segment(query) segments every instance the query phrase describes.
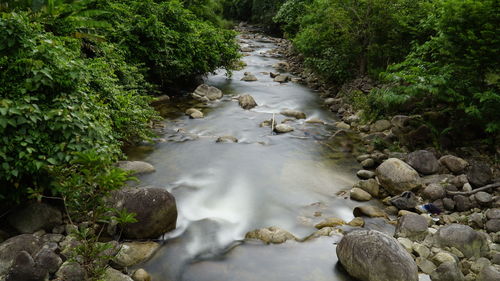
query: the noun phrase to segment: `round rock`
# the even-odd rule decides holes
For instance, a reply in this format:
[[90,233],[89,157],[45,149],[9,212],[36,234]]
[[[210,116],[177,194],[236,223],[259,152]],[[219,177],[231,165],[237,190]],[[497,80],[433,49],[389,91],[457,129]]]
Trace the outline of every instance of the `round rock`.
[[402,192],[411,190],[416,188],[420,186],[420,178],[417,172],[410,166],[404,162],[399,159],[395,158],[389,158],[376,168],[376,172],[379,182],[390,194],[395,195],[399,194]]
[[146,162],[140,161],[119,161],[118,163],[118,167],[126,171],[131,171],[133,175],[142,174],[152,173],[156,171],[155,170],[154,166]]
[[467,166],[469,165],[467,161],[461,158],[451,155],[445,155],[440,158],[439,161],[441,164],[448,168],[452,173],[457,174],[458,174],[464,171]]
[[474,257],[479,257],[483,256],[488,252],[489,248],[487,240],[485,236],[468,226],[459,224],[450,224],[442,227],[436,232],[435,237],[437,243],[442,247],[454,247],[464,254],[467,258]]
[[407,155],[407,160],[408,164],[421,174],[428,175],[437,173],[439,170],[439,164],[437,159],[433,153],[425,150],[418,150]]
[[404,237],[409,239],[413,241],[419,241],[423,240],[426,236],[428,232],[428,227],[427,220],[423,216],[415,214],[407,214],[398,218],[398,221],[396,229],[396,237]]
[[253,108],[257,106],[257,104],[254,99],[251,95],[246,94],[241,96],[238,99],[239,105],[244,109],[248,110]]
[[350,192],[350,197],[352,200],[361,201],[368,201],[372,199],[372,196],[367,192],[360,188],[355,188],[352,188]]
[[275,126],[274,131],[277,133],[286,133],[294,131],[293,127],[290,126],[286,124],[279,124]]

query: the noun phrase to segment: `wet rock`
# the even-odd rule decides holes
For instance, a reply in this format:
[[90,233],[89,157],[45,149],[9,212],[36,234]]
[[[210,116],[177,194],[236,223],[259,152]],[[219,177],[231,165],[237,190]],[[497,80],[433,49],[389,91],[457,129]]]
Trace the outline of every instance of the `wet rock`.
[[132,274],[132,279],[135,281],[151,281],[152,279],[148,272],[141,268],[137,270]]
[[375,172],[367,170],[359,170],[356,175],[360,178],[363,179],[367,180],[375,177]]
[[446,196],[446,192],[443,186],[439,184],[430,184],[423,190],[422,195],[424,198],[432,200],[436,200],[444,198]]
[[433,153],[425,150],[418,150],[407,155],[407,163],[420,173],[425,175],[436,174],[439,170],[439,164],[436,158]]
[[244,109],[248,109],[246,110],[253,108],[257,106],[257,104],[254,99],[251,95],[246,94],[241,96],[238,99],[239,105]]
[[387,214],[381,209],[375,206],[372,206],[367,205],[363,206],[359,206],[353,209],[353,215],[356,217],[360,217],[365,216],[374,218],[375,217],[379,217],[388,218]]
[[352,188],[350,192],[350,197],[352,200],[361,201],[368,201],[372,199],[372,196],[367,192],[362,189],[358,188],[354,187],[356,188]]
[[118,167],[126,171],[129,171],[133,172],[132,175],[145,174],[156,172],[154,166],[146,162],[140,161],[119,161],[118,163]]
[[455,202],[455,208],[456,210],[461,212],[470,210],[472,208],[472,204],[469,198],[465,196],[461,195],[456,195],[452,198]]
[[258,80],[256,76],[248,72],[246,72],[245,71],[244,76],[241,80],[242,81],[251,82],[256,81]]
[[488,232],[492,232],[495,233],[500,231],[500,219],[491,219],[486,222],[485,227]]
[[289,70],[290,66],[287,62],[279,62],[275,64],[272,67],[279,71],[283,71],[285,72]]
[[250,239],[257,239],[269,244],[269,243],[278,244],[282,243],[288,240],[296,240],[295,236],[287,231],[277,227],[271,227],[265,228],[255,230],[247,233],[245,238]]
[[359,181],[355,187],[358,187],[362,189],[367,192],[374,197],[378,197],[379,196],[380,188],[378,183],[377,180],[372,178],[372,179],[365,180]]
[[346,224],[353,227],[363,227],[365,223],[363,218],[360,217],[356,217],[354,218],[348,223]]
[[477,202],[482,206],[488,206],[493,200],[493,199],[492,195],[486,192],[481,192],[483,191],[479,192],[478,192],[474,195]]
[[201,111],[194,108],[189,108],[191,109],[186,110],[185,114],[189,116],[193,119],[199,119],[204,118],[204,114]]
[[318,118],[314,117],[315,118],[312,118],[308,120],[305,121],[305,123],[312,124],[324,124],[326,123],[322,120]]
[[280,112],[280,114],[288,117],[292,117],[298,119],[306,119],[306,114],[302,112],[295,110],[288,109]]
[[391,122],[387,120],[378,120],[370,126],[370,131],[373,132],[381,132],[387,130],[391,128]]
[[193,98],[195,98],[195,99],[203,102],[212,101],[222,98],[223,94],[222,91],[215,87],[204,84],[203,84],[199,86],[198,86],[192,94]]
[[348,124],[343,122],[336,122],[335,124],[335,128],[336,126],[339,129],[348,130],[352,127]]
[[59,281],[78,281],[87,280],[86,274],[82,266],[79,264],[75,262],[69,262],[67,261],[60,267],[56,274],[56,280]]
[[220,136],[222,137],[218,137],[216,141],[218,143],[237,143],[238,141],[238,139],[236,137],[232,136]]
[[490,183],[492,179],[492,172],[488,164],[481,162],[474,162],[469,168],[467,172],[467,177],[470,184],[474,187],[480,187],[486,185]]
[[467,166],[469,165],[467,161],[461,158],[451,155],[445,155],[439,159],[439,162],[446,167],[450,171],[455,174],[459,174],[464,171]]
[[121,245],[120,249],[115,257],[114,256],[113,262],[120,267],[130,267],[146,261],[153,255],[160,246],[160,244],[153,242],[126,242]]
[[365,169],[369,169],[374,167],[375,165],[375,161],[373,159],[369,158],[365,160],[360,163],[363,168]]
[[252,48],[248,47],[240,47],[240,51],[243,52],[253,52],[254,50]]
[[467,258],[474,257],[479,257],[483,256],[487,253],[489,249],[487,240],[485,236],[468,226],[459,224],[449,224],[451,225],[444,226],[439,229],[435,235],[436,242],[442,247],[455,247],[464,254]]
[[51,231],[54,227],[62,224],[62,214],[60,210],[50,205],[43,203],[32,203],[15,212],[8,216],[8,220],[9,224],[15,228],[18,232],[23,233],[33,233],[39,230]]
[[132,278],[113,268],[109,267],[105,270],[104,279],[107,281],[133,281],[133,279]]
[[44,281],[48,277],[48,273],[47,269],[41,267],[36,264],[32,257],[29,253],[25,251],[20,251],[16,256],[6,276],[5,281]]
[[394,206],[400,210],[410,210],[414,209],[417,205],[418,201],[414,193],[412,192],[403,192],[403,193],[390,199],[389,203]]
[[381,281],[385,280],[400,281],[418,281],[418,269],[410,254],[399,244],[397,240],[379,231],[368,230],[352,231],[344,236],[338,245],[336,251],[340,262],[349,274],[354,277],[364,281]]
[[398,218],[398,221],[396,229],[396,237],[402,237],[407,238],[413,241],[419,241],[423,240],[426,236],[428,232],[428,227],[427,220],[423,216],[415,214],[408,214]]
[[452,262],[445,262],[438,266],[435,271],[431,273],[431,279],[434,281],[464,281],[464,276],[458,267],[456,263]]
[[347,223],[343,220],[338,218],[328,218],[315,225],[315,228],[320,229],[324,228],[325,227],[334,227],[344,225]]
[[0,276],[5,275],[19,252],[24,251],[30,255],[34,255],[42,247],[39,237],[29,234],[22,234],[8,239],[0,244]]
[[134,239],[149,239],[156,238],[171,230],[175,229],[177,217],[177,209],[175,199],[169,192],[162,188],[133,188],[118,190],[113,192],[110,200],[114,208],[119,209],[125,209],[129,212],[136,214],[136,218],[138,222],[124,225],[123,232],[124,237]]
[[271,78],[274,78],[278,76],[280,74],[278,73],[270,72],[269,74]]
[[275,82],[284,83],[288,82],[289,81],[289,77],[288,75],[284,75],[280,74],[281,75],[276,76],[273,81]]
[[376,170],[377,177],[381,186],[391,194],[395,195],[405,191],[409,191],[416,188],[420,186],[420,178],[417,172],[410,166],[404,162],[398,159],[394,158],[390,158],[383,162]]
[[275,126],[274,131],[277,133],[286,133],[294,131],[293,127],[290,126],[286,124],[279,124]]
[[477,277],[476,281],[496,281],[500,280],[500,271],[498,267],[493,266],[489,265],[490,266],[485,266],[479,273]]
[[428,259],[421,257],[417,257],[416,259],[416,263],[418,267],[423,273],[427,274],[431,274],[436,268],[435,264],[428,260]]
[[51,274],[55,273],[59,269],[63,262],[60,256],[56,254],[53,250],[46,248],[45,248],[41,250],[35,255],[34,259],[37,265],[38,266],[45,269],[46,270]]

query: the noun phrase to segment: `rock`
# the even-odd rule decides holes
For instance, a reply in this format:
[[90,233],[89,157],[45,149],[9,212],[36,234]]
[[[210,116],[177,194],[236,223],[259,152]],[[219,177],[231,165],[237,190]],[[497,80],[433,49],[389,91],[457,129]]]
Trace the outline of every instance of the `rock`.
[[215,87],[204,84],[198,86],[192,94],[193,98],[204,102],[211,101],[213,101],[222,98],[223,94],[222,91]]
[[129,171],[133,172],[132,175],[145,174],[156,172],[154,166],[146,162],[140,161],[119,161],[118,163],[118,167],[126,171]]
[[395,195],[405,191],[409,191],[416,188],[420,186],[420,178],[417,172],[410,166],[404,162],[398,159],[394,158],[389,158],[380,165],[376,170],[377,177],[381,186],[389,192],[390,194]]
[[238,139],[236,137],[232,136],[220,136],[222,137],[218,137],[216,141],[218,143],[237,143],[238,141]]
[[432,139],[433,138],[432,131],[427,125],[423,124],[416,129],[409,132],[405,135],[405,140],[402,141],[412,147],[422,146],[428,144]]
[[290,67],[288,63],[286,62],[279,62],[275,64],[272,67],[276,69],[277,70],[281,71],[285,71],[285,72],[289,70]]
[[358,187],[362,189],[367,192],[374,197],[378,197],[379,195],[379,185],[377,181],[377,180],[372,178],[372,179],[365,180],[359,181],[355,187]]
[[45,269],[46,270],[51,274],[56,273],[58,269],[59,269],[63,262],[60,256],[56,254],[53,250],[46,248],[44,248],[38,252],[35,256],[34,259],[37,265],[38,266]]
[[344,225],[347,223],[344,220],[336,218],[329,218],[325,220],[324,220],[314,226],[316,227],[314,228],[321,229],[325,227],[334,227]]
[[245,71],[244,76],[241,80],[242,81],[251,82],[256,81],[258,80],[255,75],[252,74],[248,72],[246,72]]
[[367,170],[359,170],[356,174],[359,178],[367,180],[375,177],[375,172]]
[[368,201],[372,199],[372,196],[367,192],[360,188],[355,188],[352,188],[350,192],[350,197],[352,200],[361,201]]
[[387,120],[378,120],[370,126],[370,131],[373,132],[381,132],[387,130],[391,128],[391,122]]
[[134,280],[130,277],[117,270],[110,267],[108,267],[105,272],[104,276],[104,280],[109,281],[132,281]]
[[470,210],[472,208],[472,204],[469,198],[465,196],[461,195],[456,195],[452,198],[455,202],[455,208],[456,210],[461,212]]
[[336,122],[335,125],[338,129],[348,130],[352,127],[350,125],[344,122]]
[[366,206],[359,206],[353,209],[353,215],[356,217],[368,216],[366,217],[379,217],[388,218],[387,214],[384,211],[377,207],[368,205],[364,205]]
[[453,199],[449,198],[444,198],[442,199],[444,208],[449,211],[453,211],[455,207],[455,201]]
[[493,200],[493,199],[492,195],[486,192],[481,192],[483,191],[479,192],[478,192],[474,195],[477,202],[482,206],[488,206]]
[[500,219],[500,208],[493,208],[486,211],[485,214],[488,219]]
[[269,74],[271,78],[274,78],[278,76],[280,74],[278,73],[270,72]]
[[358,217],[353,218],[349,223],[346,224],[353,227],[363,227],[365,223],[363,219],[364,218]]
[[246,234],[245,238],[250,239],[257,239],[269,244],[269,243],[278,244],[282,243],[288,240],[298,240],[295,236],[287,231],[277,227],[269,227],[267,228],[257,229]]
[[275,82],[284,83],[288,82],[289,81],[289,77],[288,75],[284,75],[280,74],[281,75],[276,76],[273,81]]
[[464,254],[467,258],[474,257],[479,257],[483,256],[487,253],[489,249],[487,240],[483,234],[477,232],[470,227],[465,225],[457,224],[450,224],[440,228],[435,235],[436,243],[442,247],[455,247]]
[[48,279],[48,273],[47,269],[41,267],[36,264],[32,257],[29,253],[25,251],[20,251],[16,256],[6,276],[5,281],[43,281]]
[[[435,263],[439,265],[446,262],[456,263],[458,259],[451,254],[443,251],[444,252],[439,252],[434,255],[433,259],[435,262]],[[442,249],[438,249],[436,250],[440,250]]]
[[453,173],[455,174],[459,174],[464,171],[467,166],[469,165],[467,161],[461,158],[451,155],[444,155],[446,156],[442,156],[439,160],[439,164],[440,163]]
[[424,198],[432,200],[436,200],[444,198],[446,196],[446,192],[443,186],[439,184],[430,184],[423,190],[422,195]]
[[338,245],[336,250],[339,261],[350,275],[363,281],[418,281],[418,269],[410,254],[398,243],[396,239],[378,231],[368,230],[352,231],[344,236]]
[[486,222],[485,227],[488,232],[492,232],[495,233],[500,231],[500,219],[491,219]]
[[294,131],[293,127],[290,126],[286,124],[279,124],[275,126],[274,131],[277,133],[286,133]]
[[394,206],[400,210],[410,210],[414,209],[417,205],[418,201],[414,193],[412,192],[403,192],[402,194],[394,197],[389,200],[389,203]]
[[396,127],[401,128],[403,128],[407,126],[408,125],[409,117],[404,115],[395,115],[391,120],[391,124]]
[[79,264],[75,262],[69,262],[67,261],[63,263],[63,264],[56,273],[57,281],[78,281],[87,280],[86,274],[82,266]]
[[485,266],[479,273],[477,277],[476,281],[496,281],[500,280],[500,271],[497,266],[497,268],[493,266],[489,265],[490,266]]
[[185,111],[186,115],[190,116],[190,118],[195,119],[199,119],[204,118],[204,114],[201,111],[194,108],[191,108]]
[[12,237],[0,244],[0,276],[5,275],[7,271],[12,264],[18,253],[24,251],[30,255],[34,255],[42,247],[39,237],[29,234],[24,234]]
[[177,209],[175,199],[169,192],[162,188],[131,188],[118,190],[113,192],[110,200],[114,208],[119,209],[125,209],[129,212],[137,214],[135,218],[139,221],[135,223],[126,224],[123,229],[123,237],[133,239],[151,239],[156,238],[171,230],[175,229],[177,217]]
[[456,263],[452,262],[445,262],[438,266],[435,271],[431,273],[431,280],[436,281],[464,281],[464,276],[458,267]]
[[169,103],[170,101],[170,97],[166,95],[162,95],[155,98],[154,99],[154,100],[150,102],[150,105],[155,108]]
[[240,51],[243,52],[253,52],[254,50],[252,48],[248,47],[240,47]]
[[316,117],[314,117],[310,119],[305,121],[305,123],[312,124],[324,124],[326,123],[322,120]]
[[23,233],[33,233],[39,230],[51,231],[54,227],[62,224],[62,214],[60,210],[50,205],[43,203],[32,203],[9,215],[7,219],[10,225],[14,227],[18,232]]
[[491,262],[486,258],[482,257],[478,259],[471,265],[470,269],[474,272],[477,273],[478,273],[485,267],[491,265]]
[[484,226],[483,217],[482,213],[474,213],[470,215],[468,219],[468,224],[473,227],[482,229]]
[[363,168],[366,169],[373,168],[375,165],[375,161],[373,159],[369,158],[365,160],[360,163]]
[[407,252],[411,254],[412,253],[412,249],[413,243],[412,241],[406,238],[400,237],[396,239],[398,240],[397,241],[404,247]]
[[306,119],[306,114],[302,112],[296,110],[292,110],[288,109],[287,110],[281,111],[280,114],[288,117],[292,117],[298,119]]
[[419,268],[423,273],[427,274],[431,274],[436,268],[436,266],[430,261],[425,258],[419,257],[416,258],[416,263]]
[[160,244],[155,242],[127,242],[122,244],[119,251],[116,255],[113,260],[114,263],[123,268],[126,267],[130,267],[146,261],[151,257],[160,246]]
[[414,241],[419,241],[423,240],[426,236],[428,232],[428,227],[427,220],[423,216],[415,214],[407,214],[398,218],[398,222],[396,228],[396,237],[404,237]]
[[434,155],[434,154],[428,151],[424,150],[418,150],[407,155],[407,163],[420,173],[425,175],[436,174],[439,170],[439,165],[438,161]]
[[429,248],[424,245],[414,242],[413,245],[413,250],[419,257],[427,259],[430,255],[430,251]]
[[488,164],[487,164],[483,162],[474,162],[469,168],[467,172],[467,177],[470,184],[474,187],[481,187],[490,183],[492,179],[492,172]]
[[137,270],[132,274],[132,279],[135,281],[151,281],[152,279],[148,272],[141,268]]
[[251,95],[246,94],[241,96],[238,99],[239,104],[242,108],[247,110],[253,108],[257,106],[257,104],[254,99]]

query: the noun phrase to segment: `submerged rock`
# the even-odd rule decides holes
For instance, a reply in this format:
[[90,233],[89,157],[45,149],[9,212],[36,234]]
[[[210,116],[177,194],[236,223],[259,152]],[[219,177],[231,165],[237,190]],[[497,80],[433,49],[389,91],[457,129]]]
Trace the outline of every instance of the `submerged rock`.
[[204,114],[199,110],[194,108],[189,108],[191,109],[187,109],[185,113],[193,119],[197,119],[204,118]]
[[218,137],[216,141],[218,143],[237,143],[238,141],[238,139],[236,137],[232,136],[220,136],[222,137]]
[[132,175],[143,174],[151,173],[155,172],[155,170],[154,166],[146,162],[140,161],[119,161],[118,163],[118,167],[126,171],[133,171]]
[[244,109],[248,109],[246,110],[253,108],[257,106],[257,104],[254,99],[251,95],[246,94],[241,96],[238,99],[239,105]]
[[328,218],[315,225],[315,228],[320,229],[324,228],[325,227],[332,227],[344,225],[347,223],[343,220],[338,218]]
[[306,114],[302,112],[295,110],[288,109],[280,112],[280,114],[288,117],[292,117],[298,119],[306,119]]
[[339,260],[342,265],[350,275],[363,281],[418,281],[418,269],[416,263],[408,252],[401,246],[397,240],[390,236],[378,231],[368,230],[361,230],[351,232],[344,236],[338,245],[336,250]]
[[298,240],[295,236],[287,231],[277,227],[269,227],[267,228],[257,229],[247,233],[245,238],[250,239],[257,239],[269,244],[269,243],[278,244],[282,243],[288,240]]

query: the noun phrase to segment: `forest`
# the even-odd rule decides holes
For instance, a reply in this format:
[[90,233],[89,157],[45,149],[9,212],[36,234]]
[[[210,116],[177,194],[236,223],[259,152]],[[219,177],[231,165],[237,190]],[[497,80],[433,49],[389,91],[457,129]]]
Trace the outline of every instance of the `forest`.
[[[374,86],[369,93],[349,96],[353,107],[362,112],[362,120],[368,122],[399,114],[433,113],[425,122],[432,130],[437,150],[442,148],[439,139],[444,136],[456,141],[455,146],[478,142],[495,150],[500,140],[500,5],[496,0],[11,0],[0,2],[0,200],[0,214],[26,202],[52,200],[60,203],[75,220],[110,221],[104,198],[133,178],[130,174],[116,167],[115,162],[126,158],[122,149],[156,137],[152,129],[162,117],[151,105],[160,95],[179,96],[194,89],[201,78],[222,68],[230,78],[242,57],[233,27],[244,22],[262,27],[267,33],[290,41],[296,57],[324,83],[340,89],[357,78],[368,77]],[[99,238],[81,229],[79,236],[84,242],[80,254],[85,256],[90,280],[102,278],[104,261],[93,261],[98,251],[92,243]],[[135,222],[133,214],[121,213],[120,223]]]

